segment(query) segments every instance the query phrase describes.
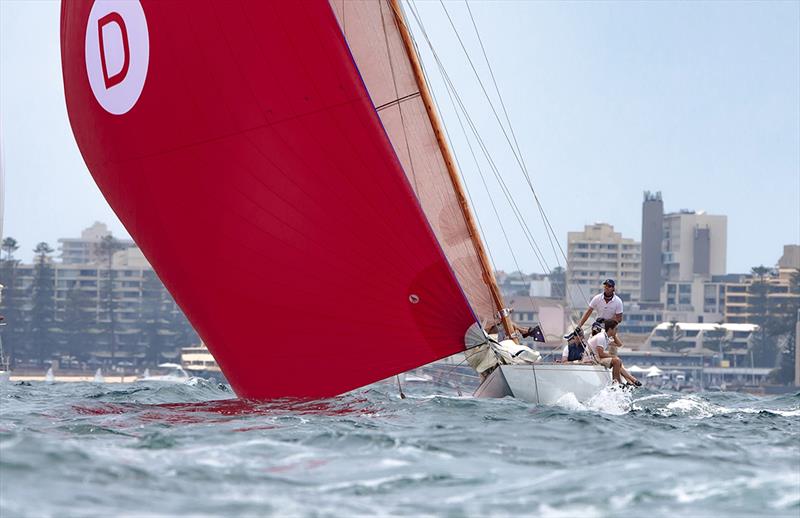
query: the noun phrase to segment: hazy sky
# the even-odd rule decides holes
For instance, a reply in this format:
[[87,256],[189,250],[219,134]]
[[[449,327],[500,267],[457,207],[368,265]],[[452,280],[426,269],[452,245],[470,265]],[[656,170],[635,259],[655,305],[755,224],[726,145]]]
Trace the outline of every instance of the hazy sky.
[[[694,209],[728,216],[728,271],[739,272],[758,264],[774,265],[786,244],[800,242],[800,2],[470,2],[475,18],[536,191],[563,246],[568,232],[600,220],[610,223],[626,237],[640,240],[642,190],[662,191],[666,210]],[[28,261],[36,242],[74,236],[97,219],[106,222],[117,236],[127,236],[87,172],[70,130],[64,102],[59,49],[59,2],[0,0],[0,117],[6,173],[5,235],[15,237],[23,247],[19,256]],[[551,250],[530,192],[480,90],[439,2],[428,1],[415,4],[437,51],[542,249]],[[432,73],[433,86],[457,154],[498,268],[516,269],[441,81]],[[542,271],[485,163],[480,163],[523,271]],[[488,90],[494,88],[463,2],[447,2],[448,10]],[[435,64],[418,36],[426,67],[435,70]],[[558,264],[552,252],[547,253],[548,267]]]

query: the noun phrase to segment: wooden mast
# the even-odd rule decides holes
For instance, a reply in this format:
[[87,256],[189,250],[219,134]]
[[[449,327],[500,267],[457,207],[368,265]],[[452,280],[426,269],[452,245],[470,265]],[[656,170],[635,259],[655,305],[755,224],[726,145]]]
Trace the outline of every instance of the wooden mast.
[[515,328],[510,319],[478,231],[475,220],[466,198],[450,147],[445,137],[442,124],[437,112],[409,31],[402,14],[401,7],[398,0],[389,0],[400,33],[408,56],[411,63],[415,79],[438,144],[459,203],[470,237],[481,267],[484,281],[487,285],[507,336],[517,341],[515,337]]

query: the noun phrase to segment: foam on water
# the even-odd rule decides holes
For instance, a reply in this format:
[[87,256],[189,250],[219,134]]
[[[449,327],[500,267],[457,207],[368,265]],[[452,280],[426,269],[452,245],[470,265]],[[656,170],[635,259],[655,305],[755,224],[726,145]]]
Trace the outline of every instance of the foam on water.
[[197,379],[185,384],[144,383],[122,384],[65,383],[0,386],[0,516],[151,516],[174,515],[209,516],[338,516],[342,515],[465,516],[695,516],[762,515],[796,517],[800,512],[800,395],[763,397],[726,393],[690,394],[609,389],[583,405],[568,393],[552,408],[511,399],[485,400],[457,396],[454,390],[420,382],[404,386],[408,399],[399,399],[395,385],[375,385],[332,400],[309,402],[285,401],[257,404],[235,400],[227,387]]

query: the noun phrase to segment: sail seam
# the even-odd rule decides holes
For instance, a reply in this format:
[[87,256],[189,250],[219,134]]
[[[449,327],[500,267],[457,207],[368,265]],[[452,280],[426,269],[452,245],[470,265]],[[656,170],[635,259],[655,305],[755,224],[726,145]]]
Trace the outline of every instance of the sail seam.
[[383,109],[391,106],[398,105],[402,102],[411,99],[416,98],[421,96],[420,92],[418,91],[413,93],[388,102],[376,107],[375,106],[375,110],[379,112]]

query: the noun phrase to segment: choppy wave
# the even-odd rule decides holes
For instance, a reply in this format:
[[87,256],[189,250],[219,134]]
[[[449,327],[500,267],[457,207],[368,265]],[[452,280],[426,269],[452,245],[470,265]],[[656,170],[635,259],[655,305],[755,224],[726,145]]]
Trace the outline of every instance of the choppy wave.
[[0,515],[4,517],[51,516],[162,516],[166,514],[201,516],[339,516],[344,515],[555,516],[616,516],[627,514],[654,516],[719,516],[746,515],[799,516],[800,504],[800,394],[766,397],[726,393],[687,394],[646,390],[631,392],[608,389],[584,405],[568,395],[551,408],[511,399],[479,400],[426,383],[409,384],[402,400],[392,384],[378,384],[329,401],[252,403],[237,400],[227,386],[196,379],[180,384],[146,382],[130,384],[63,383],[0,386]]

